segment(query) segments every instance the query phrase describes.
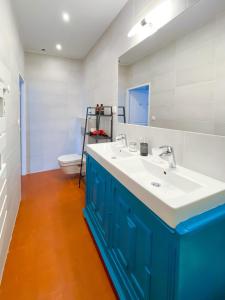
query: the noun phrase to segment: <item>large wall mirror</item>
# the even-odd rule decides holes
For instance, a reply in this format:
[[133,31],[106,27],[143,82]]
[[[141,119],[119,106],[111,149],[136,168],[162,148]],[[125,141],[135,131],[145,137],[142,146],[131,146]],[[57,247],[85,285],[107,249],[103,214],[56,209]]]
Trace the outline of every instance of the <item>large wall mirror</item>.
[[133,124],[212,134],[225,136],[225,45],[225,34],[221,34],[225,31],[225,0],[200,0],[194,1],[181,13],[167,23],[161,28],[122,55],[119,59],[118,106],[118,122]]

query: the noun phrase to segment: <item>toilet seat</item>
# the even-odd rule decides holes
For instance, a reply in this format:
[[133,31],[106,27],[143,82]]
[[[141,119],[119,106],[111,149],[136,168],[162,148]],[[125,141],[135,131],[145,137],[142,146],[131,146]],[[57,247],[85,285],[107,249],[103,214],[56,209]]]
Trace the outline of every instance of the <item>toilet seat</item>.
[[[82,156],[78,154],[69,154],[67,155],[63,155],[59,157],[58,158],[58,162],[62,171],[66,174],[71,175],[79,174],[80,173],[81,161]],[[81,173],[85,173],[85,170],[86,160],[84,156],[83,161],[83,172]]]
[[[81,155],[77,154],[67,154],[69,155],[64,155],[59,157],[58,160],[61,166],[65,166],[74,165],[81,163]],[[85,162],[85,157],[84,160]]]

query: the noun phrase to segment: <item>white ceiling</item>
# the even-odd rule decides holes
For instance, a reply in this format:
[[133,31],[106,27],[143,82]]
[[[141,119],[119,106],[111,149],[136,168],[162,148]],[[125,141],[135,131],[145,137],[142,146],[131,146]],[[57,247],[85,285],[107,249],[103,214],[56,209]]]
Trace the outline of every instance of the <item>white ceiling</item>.
[[[45,48],[47,54],[54,55],[61,55],[65,57],[79,59],[84,58],[113,20],[128,0],[12,0],[12,4],[18,21],[19,29],[25,51],[41,53],[41,49]],[[68,24],[62,21],[62,12],[65,11],[70,14],[71,20]],[[63,48],[61,52],[57,51],[55,47],[57,43],[61,44]]]

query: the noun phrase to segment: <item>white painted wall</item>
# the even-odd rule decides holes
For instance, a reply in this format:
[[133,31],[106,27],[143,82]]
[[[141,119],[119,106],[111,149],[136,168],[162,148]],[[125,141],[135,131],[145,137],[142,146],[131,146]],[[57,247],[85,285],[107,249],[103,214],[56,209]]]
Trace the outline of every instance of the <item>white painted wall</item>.
[[23,77],[23,51],[17,31],[17,27],[15,23],[14,18],[9,0],[0,0],[0,18],[1,22],[0,31],[0,78],[2,79],[10,85],[10,92],[6,99],[6,113],[7,111],[6,120],[6,150],[3,156],[3,160],[7,163],[7,217],[1,242],[0,263],[0,278],[1,278],[12,233],[18,209],[21,196],[21,180],[20,174],[21,170],[20,161],[20,134],[18,121],[19,117],[19,72]]
[[83,115],[85,106],[82,95],[83,91],[82,70],[82,62],[78,60],[72,60],[52,56],[32,54],[25,54],[25,61],[26,79],[29,119],[28,133],[29,141],[29,148],[27,158],[29,167],[28,172],[38,172],[58,168],[57,157],[64,154],[75,153],[80,153],[81,141],[81,131],[79,118]]
[[[132,39],[128,39],[127,34],[143,13],[146,7],[160,1],[138,0],[130,0],[89,54],[85,61],[85,68],[84,72],[85,78],[85,95],[87,100],[94,104],[98,103],[99,99],[103,99],[103,103],[110,105],[117,105],[118,57],[120,56],[139,41],[138,37]],[[174,146],[179,164],[183,165],[192,169],[225,181],[225,161],[224,157],[225,149],[225,138],[221,137],[166,129],[137,127],[130,125],[121,125],[117,127],[118,132],[128,132],[130,140],[131,139],[147,135],[151,140],[153,146],[158,146],[166,143]],[[179,1],[174,0],[174,15],[196,1]],[[225,93],[223,80],[218,87],[217,92],[225,98]],[[221,54],[225,52],[225,47],[223,42],[220,46]],[[221,33],[225,31],[225,20],[221,24]],[[225,61],[222,54],[221,59],[221,66]],[[182,44],[185,46],[185,39]],[[204,38],[204,33],[202,33],[202,38]],[[186,40],[187,44],[191,42]]]

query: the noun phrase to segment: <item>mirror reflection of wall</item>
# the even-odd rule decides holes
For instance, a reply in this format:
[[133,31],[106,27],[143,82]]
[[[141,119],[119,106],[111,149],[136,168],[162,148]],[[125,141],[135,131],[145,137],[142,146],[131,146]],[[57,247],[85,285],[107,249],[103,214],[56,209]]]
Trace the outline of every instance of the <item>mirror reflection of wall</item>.
[[128,84],[127,82],[121,90],[120,101],[118,109],[118,118],[119,122],[124,123],[139,125],[146,126],[150,126],[150,84],[144,84],[127,88]]
[[[177,129],[178,119],[179,117],[176,112],[174,105],[175,105],[174,101],[175,91],[174,92],[175,82],[174,61],[175,49],[174,44],[170,44],[169,46],[130,65],[119,65],[119,100],[118,105],[125,106],[126,114],[126,123],[140,125]],[[133,98],[130,101],[130,91],[133,91],[134,87],[141,87],[146,87],[146,82],[148,82],[149,92],[149,97],[148,102],[138,107],[138,103]],[[140,121],[140,113],[145,109],[145,120]],[[135,99],[141,99],[141,92],[139,92]],[[119,122],[123,123],[123,120],[120,116]],[[135,105],[132,110],[131,105]],[[182,119],[182,114],[180,116]]]
[[[189,8],[182,14],[170,22],[157,32],[129,50],[119,58],[119,96],[118,105],[124,105],[126,109],[127,123],[146,125],[157,127],[188,131],[219,135],[225,136],[225,95],[224,82],[225,66],[224,61],[225,45],[225,1],[220,1],[213,3],[208,0],[200,0],[193,8]],[[137,113],[142,112],[135,101],[128,101],[127,91],[133,87],[140,86],[149,82],[150,86],[151,100],[146,107],[145,111],[149,113],[148,122],[146,120],[141,124],[140,115],[130,117],[130,112]],[[130,107],[132,102],[134,106],[133,111]],[[219,9],[224,12],[218,15]],[[208,12],[203,16],[202,11]],[[198,19],[201,14],[202,20]],[[121,118],[118,122],[122,122]]]
[[[119,109],[118,118],[119,122],[124,123],[133,124],[137,125],[150,126],[150,83],[134,84],[132,85],[130,78],[130,68],[125,66],[119,66],[119,77],[120,75],[119,84]],[[122,115],[125,114],[125,117]]]

